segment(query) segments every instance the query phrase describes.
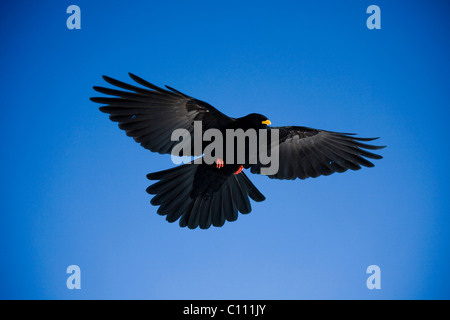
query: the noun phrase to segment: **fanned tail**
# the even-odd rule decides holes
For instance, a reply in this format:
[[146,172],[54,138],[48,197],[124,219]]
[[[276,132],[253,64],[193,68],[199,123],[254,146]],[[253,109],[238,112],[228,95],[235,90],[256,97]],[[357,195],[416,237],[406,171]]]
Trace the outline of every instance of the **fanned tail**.
[[[220,228],[226,221],[236,221],[239,212],[246,214],[252,212],[249,197],[258,203],[266,199],[243,172],[221,177],[210,175],[201,174],[202,171],[208,170],[206,165],[200,164],[185,164],[174,168],[149,174],[146,176],[150,180],[160,180],[147,188],[149,194],[156,195],[151,199],[151,204],[159,207],[157,211],[159,215],[165,215],[167,221],[174,222],[178,220],[181,227],[207,229],[212,225]],[[201,184],[201,189],[194,186]]]

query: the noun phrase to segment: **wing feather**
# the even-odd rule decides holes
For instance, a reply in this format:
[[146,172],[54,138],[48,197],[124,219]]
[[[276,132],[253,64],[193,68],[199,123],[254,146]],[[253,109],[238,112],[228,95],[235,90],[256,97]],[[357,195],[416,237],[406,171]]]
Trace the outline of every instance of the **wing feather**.
[[[277,173],[269,176],[270,178],[279,179],[305,179],[309,177],[317,177],[323,175],[329,175],[335,172],[344,172],[348,170],[359,170],[362,166],[367,167],[374,167],[373,163],[366,159],[380,159],[383,157],[367,150],[378,150],[384,148],[384,146],[371,145],[360,141],[369,142],[379,138],[368,138],[354,137],[352,133],[341,133],[296,126],[290,126],[288,127],[273,127],[269,130],[279,130],[279,144],[270,147],[279,149],[279,168]],[[258,163],[251,166],[251,172],[260,174],[264,166]]]
[[[108,95],[108,97],[92,97],[91,101],[104,105],[99,108],[102,112],[109,114],[111,121],[118,122],[119,128],[125,131],[128,136],[132,137],[145,148],[157,153],[171,153],[173,148],[180,141],[171,141],[171,137],[174,130],[182,128],[188,130],[192,138],[194,121],[202,121],[202,128],[203,132],[211,128],[221,129],[236,120],[225,115],[207,103],[193,98],[166,85],[167,90],[154,85],[130,72],[130,77],[141,87],[123,82],[103,75],[104,80],[117,88],[109,88],[98,86],[93,87],[97,92]],[[192,155],[193,151],[189,150],[189,154],[183,154],[187,156]]]

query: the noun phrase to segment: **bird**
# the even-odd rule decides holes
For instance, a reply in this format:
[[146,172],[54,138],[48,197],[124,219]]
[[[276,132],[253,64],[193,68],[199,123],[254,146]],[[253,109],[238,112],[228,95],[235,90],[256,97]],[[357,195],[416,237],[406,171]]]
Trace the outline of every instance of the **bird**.
[[[382,156],[373,152],[385,147],[368,143],[379,138],[362,138],[353,133],[336,132],[301,126],[288,126],[274,127],[266,116],[256,113],[252,113],[240,118],[229,117],[208,103],[185,94],[167,85],[163,89],[129,72],[134,84],[123,82],[104,75],[103,79],[113,87],[93,86],[94,90],[107,96],[89,98],[94,102],[102,105],[98,110],[109,115],[109,119],[144,148],[159,154],[170,154],[179,142],[171,139],[174,130],[183,129],[193,135],[195,121],[200,121],[202,133],[212,128],[224,132],[228,129],[253,129],[266,132],[271,138],[276,130],[278,134],[276,141],[278,156],[278,170],[266,175],[272,179],[289,180],[313,178],[353,170],[375,166],[369,159],[380,160]],[[231,222],[237,220],[239,213],[248,215],[252,210],[249,198],[256,202],[265,201],[265,197],[250,180],[246,174],[248,170],[253,174],[262,174],[265,166],[262,162],[249,162],[246,154],[246,161],[239,163],[218,158],[212,163],[191,161],[169,169],[147,174],[147,178],[153,182],[145,191],[152,196],[151,205],[158,206],[157,213],[165,217],[168,222],[179,222],[180,227],[207,229],[211,227],[222,227],[226,221]],[[199,153],[188,147],[191,156],[202,156],[203,148]]]

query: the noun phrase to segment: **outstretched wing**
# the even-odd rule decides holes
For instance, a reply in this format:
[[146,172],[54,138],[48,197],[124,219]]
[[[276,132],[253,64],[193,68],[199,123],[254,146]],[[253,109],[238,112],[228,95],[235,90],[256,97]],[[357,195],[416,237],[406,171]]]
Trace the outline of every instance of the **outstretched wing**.
[[166,85],[167,90],[156,86],[130,73],[130,77],[144,88],[128,84],[103,75],[103,79],[119,89],[115,89],[95,86],[94,89],[99,92],[113,97],[94,97],[90,99],[94,102],[106,105],[100,107],[100,111],[110,114],[110,120],[119,123],[119,128],[125,131],[128,136],[132,137],[145,148],[162,154],[171,153],[173,147],[180,141],[171,141],[171,136],[173,131],[180,128],[188,130],[192,138],[194,129],[193,121],[202,121],[202,131],[212,128],[221,128],[234,120],[219,111],[207,103],[188,96]]
[[[279,130],[279,144],[271,147],[278,148],[279,156],[279,168],[277,173],[269,176],[270,178],[281,179],[294,179],[298,178],[303,179],[310,177],[314,178],[323,175],[329,175],[335,172],[344,172],[349,169],[354,170],[360,170],[361,166],[370,167],[375,166],[365,158],[374,159],[380,159],[383,157],[366,150],[375,150],[383,148],[385,146],[376,146],[364,143],[365,142],[374,140],[378,138],[362,138],[356,137],[349,133],[340,133],[304,127],[294,126],[286,127],[271,127],[270,130]],[[251,172],[260,174],[263,165],[259,164],[255,164],[251,166]]]

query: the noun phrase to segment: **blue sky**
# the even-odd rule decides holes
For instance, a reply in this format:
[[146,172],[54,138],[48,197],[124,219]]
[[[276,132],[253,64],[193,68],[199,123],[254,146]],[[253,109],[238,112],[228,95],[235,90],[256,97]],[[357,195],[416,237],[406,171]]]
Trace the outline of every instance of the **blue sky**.
[[[447,1],[353,1],[326,1],[226,1],[125,2],[121,1],[32,2],[2,3],[0,9],[2,113],[1,122],[2,167],[0,233],[0,299],[450,299],[449,170],[445,160],[449,154],[448,144],[450,45]],[[233,117],[255,112],[267,115],[274,125],[300,125],[381,137],[379,144],[388,145],[374,168],[300,181],[275,181],[259,175],[249,177],[267,198],[263,203],[252,203],[253,211],[222,227],[191,231],[166,222],[149,202],[147,173],[173,167],[169,156],[153,154],[124,135],[88,98],[95,95],[92,85],[103,85],[103,73],[127,82],[130,71],[158,85],[168,85],[211,104]],[[81,268],[81,290],[66,289],[66,267],[75,264]],[[381,7],[381,31],[366,28],[367,7],[373,3]],[[81,7],[81,30],[66,29],[67,7],[73,3]],[[366,289],[366,268],[374,264],[381,268],[381,290]]]

